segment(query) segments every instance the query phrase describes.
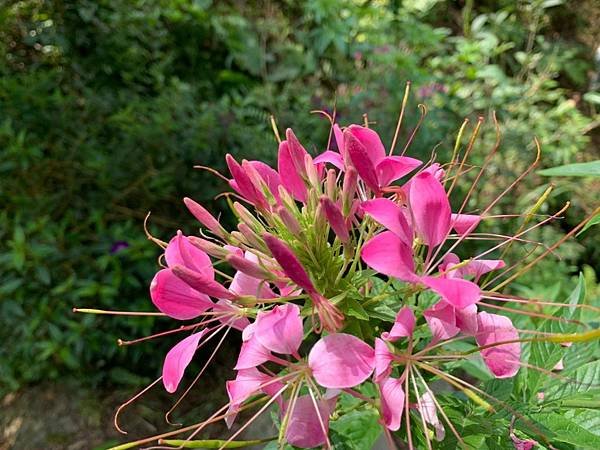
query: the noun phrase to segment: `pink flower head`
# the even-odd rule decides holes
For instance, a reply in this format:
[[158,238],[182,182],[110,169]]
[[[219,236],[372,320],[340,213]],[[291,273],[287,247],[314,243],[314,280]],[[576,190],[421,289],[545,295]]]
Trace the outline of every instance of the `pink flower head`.
[[204,329],[199,332],[193,334],[187,337],[174,346],[167,354],[164,361],[162,379],[165,389],[170,393],[174,393],[177,389],[183,377],[185,370],[192,360],[201,339],[209,330]]
[[208,296],[197,291],[191,287],[174,274],[171,269],[163,269],[158,272],[153,279],[150,286],[150,293],[152,301],[157,308],[162,312],[173,318],[180,320],[186,320],[196,318],[212,307],[213,303]]
[[490,346],[481,350],[481,354],[487,366],[496,378],[506,378],[513,377],[517,373],[520,366],[520,342],[498,343],[509,341],[515,341],[519,339],[518,333],[509,318],[499,315],[480,312],[478,315],[478,328],[476,338],[477,344],[482,347]]
[[207,277],[214,278],[214,272],[210,258],[205,252],[193,245],[189,238],[185,236],[179,230],[174,238],[172,238],[165,250],[165,259],[168,266],[173,267],[179,265],[200,273]]

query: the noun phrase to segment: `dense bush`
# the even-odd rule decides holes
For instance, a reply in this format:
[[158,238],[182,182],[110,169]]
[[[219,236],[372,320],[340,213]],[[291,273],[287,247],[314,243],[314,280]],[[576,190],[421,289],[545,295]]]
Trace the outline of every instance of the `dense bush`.
[[[365,111],[383,136],[391,138],[406,80],[413,81],[413,95],[400,143],[405,142],[418,117],[416,103],[427,103],[430,112],[415,145],[423,158],[441,141],[438,153],[448,152],[462,119],[497,111],[505,141],[497,175],[510,178],[531,160],[534,134],[543,142],[548,166],[585,158],[593,124],[593,95],[584,96],[591,64],[590,51],[572,36],[562,39],[554,19],[567,11],[556,2],[484,2],[475,9],[471,1],[461,10],[459,2],[337,1],[320,0],[259,2],[99,1],[80,0],[68,2],[25,0],[0,7],[0,199],[4,210],[0,217],[0,236],[6,247],[0,258],[0,325],[3,340],[14,343],[1,349],[0,383],[11,390],[26,382],[55,377],[67,371],[84,371],[101,379],[109,375],[105,367],[134,366],[144,357],[144,347],[123,352],[114,346],[114,339],[145,334],[161,325],[149,319],[135,321],[72,316],[73,305],[112,309],[149,309],[147,286],[154,268],[149,262],[157,252],[143,236],[142,219],[152,209],[152,230],[166,239],[180,222],[194,227],[179,201],[185,193],[205,202],[214,195],[219,180],[191,167],[198,163],[223,168],[224,153],[274,160],[277,147],[267,120],[274,113],[281,128],[293,126],[299,136],[324,143],[328,130],[325,122],[311,109],[332,109],[335,97],[340,122],[358,121]],[[565,262],[552,268],[564,275],[575,270],[583,249],[571,246]],[[578,216],[592,208],[594,193],[582,189],[575,208]],[[482,134],[488,149],[495,138],[494,127],[488,124]],[[521,205],[532,204],[524,188]],[[566,285],[552,295],[570,291]]]

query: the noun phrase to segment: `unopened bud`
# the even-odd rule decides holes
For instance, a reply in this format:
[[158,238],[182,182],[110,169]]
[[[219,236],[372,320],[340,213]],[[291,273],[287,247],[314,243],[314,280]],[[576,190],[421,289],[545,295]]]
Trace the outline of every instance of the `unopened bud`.
[[227,262],[235,269],[251,277],[263,280],[275,278],[273,274],[258,264],[246,258],[233,254],[229,254],[226,258]]
[[309,184],[319,192],[321,187],[320,184],[320,178],[316,166],[314,165],[312,157],[307,153],[304,158],[304,163],[306,172],[309,182]]
[[337,187],[337,172],[333,169],[329,169],[327,172],[325,193],[331,200],[335,201],[337,197],[336,193]]
[[189,242],[197,248],[216,258],[223,259],[229,254],[229,251],[222,246],[219,245],[205,239],[194,236],[189,236],[188,238]]
[[342,211],[343,215],[347,217],[351,209],[356,192],[357,186],[357,171],[350,165],[345,172],[342,190]]
[[262,251],[266,251],[266,247],[264,243],[256,233],[249,226],[244,223],[238,223],[238,230],[242,235],[245,241],[253,247],[257,249]]
[[238,202],[234,202],[233,207],[234,211],[239,219],[253,230],[260,233],[264,231],[264,227],[257,218],[253,216],[251,212],[248,209]]
[[326,196],[322,196],[320,199],[320,205],[332,229],[336,235],[343,243],[347,243],[349,241],[350,237],[344,218],[340,209],[331,199]]
[[297,236],[303,233],[300,225],[296,218],[285,208],[282,205],[276,208],[276,212],[283,223],[291,233]]
[[226,230],[222,227],[216,218],[207,210],[202,206],[193,200],[189,198],[185,197],[183,200],[185,205],[195,218],[203,225],[213,233],[221,238],[225,238],[227,234]]

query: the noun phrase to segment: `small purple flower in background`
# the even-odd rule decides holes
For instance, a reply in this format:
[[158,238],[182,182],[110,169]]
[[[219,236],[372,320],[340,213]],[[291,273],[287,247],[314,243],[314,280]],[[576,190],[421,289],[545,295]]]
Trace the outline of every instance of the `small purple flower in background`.
[[111,246],[110,250],[110,254],[115,254],[129,247],[129,243],[126,241],[115,241]]
[[423,86],[419,88],[418,92],[418,96],[424,99],[431,97],[436,93],[447,93],[448,89],[446,85],[437,82],[433,82]]

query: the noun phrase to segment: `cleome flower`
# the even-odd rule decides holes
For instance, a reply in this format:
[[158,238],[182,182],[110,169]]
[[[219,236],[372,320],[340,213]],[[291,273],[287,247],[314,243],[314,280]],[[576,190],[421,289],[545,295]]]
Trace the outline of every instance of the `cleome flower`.
[[[375,413],[391,449],[399,439],[413,450],[417,434],[422,444],[432,449],[432,440],[454,439],[464,445],[451,414],[446,414],[444,391],[450,389],[489,413],[499,406],[523,421],[522,414],[463,376],[462,363],[480,364],[490,378],[513,378],[524,365],[532,372],[537,368],[522,361],[523,343],[538,341],[561,343],[596,338],[516,328],[527,324],[521,318],[554,316],[527,309],[528,300],[500,292],[508,283],[534,266],[528,263],[521,266],[505,263],[508,248],[531,242],[523,236],[558,217],[561,212],[529,225],[537,209],[529,211],[528,219],[512,237],[476,231],[494,219],[519,218],[523,215],[493,215],[499,200],[523,178],[519,178],[489,204],[466,214],[464,210],[490,159],[486,158],[458,209],[451,206],[457,178],[464,174],[472,142],[460,160],[457,151],[450,164],[428,163],[386,149],[375,129],[358,125],[341,126],[329,117],[337,149],[329,148],[313,159],[290,128],[278,146],[276,168],[259,161],[238,161],[231,155],[225,156],[231,177],[221,176],[233,191],[226,193],[238,226],[228,231],[205,207],[186,197],[183,202],[203,227],[199,236],[185,236],[180,230],[167,244],[149,235],[162,248],[161,267],[150,284],[150,299],[160,313],[182,324],[171,331],[120,343],[124,345],[185,334],[165,356],[161,378],[120,407],[118,412],[160,381],[168,393],[177,393],[199,348],[221,336],[208,360],[168,413],[172,412],[195,385],[230,332],[242,334],[234,376],[224,384],[230,401],[201,423],[116,448],[130,448],[190,430],[189,441],[210,424],[222,419],[231,428],[241,412],[263,405],[227,439],[212,447],[227,448],[241,443],[234,440],[260,415],[272,409],[280,431],[273,439],[282,448],[286,443],[302,448],[333,448],[330,427],[347,412],[345,399],[352,398],[355,408]],[[530,448],[536,441],[518,438],[510,427],[505,436],[517,448]],[[474,240],[493,243],[486,250],[475,253],[465,243]],[[562,240],[542,251],[538,259],[551,253]],[[579,305],[552,304],[559,307]]]

